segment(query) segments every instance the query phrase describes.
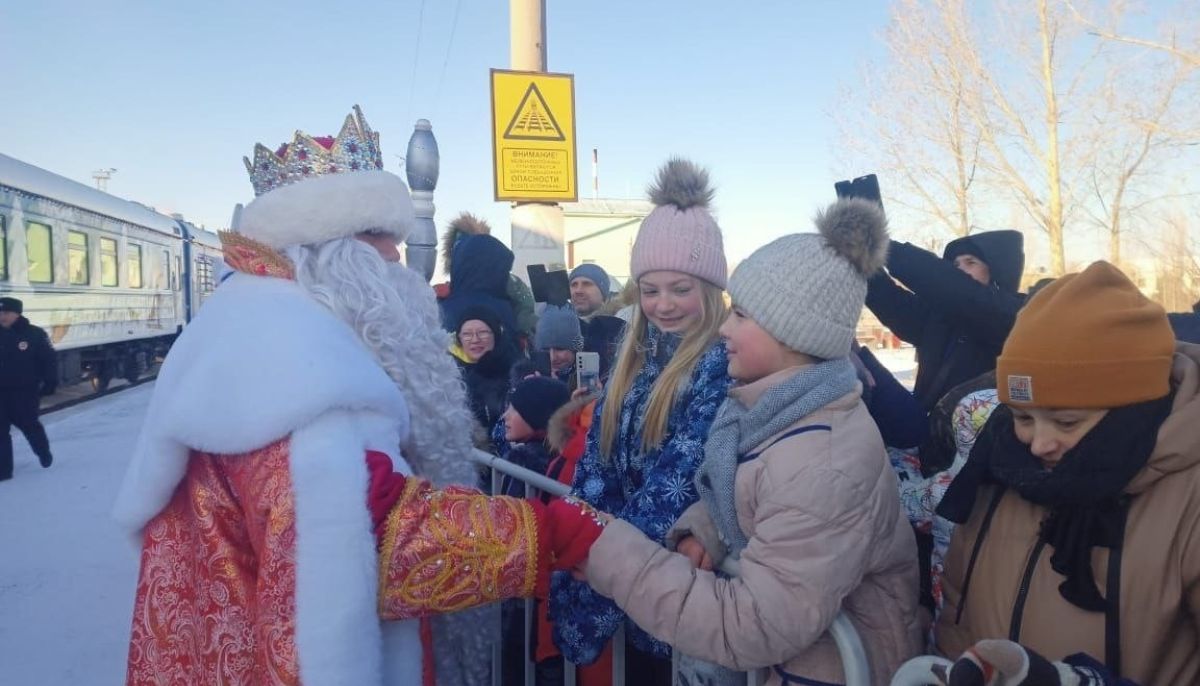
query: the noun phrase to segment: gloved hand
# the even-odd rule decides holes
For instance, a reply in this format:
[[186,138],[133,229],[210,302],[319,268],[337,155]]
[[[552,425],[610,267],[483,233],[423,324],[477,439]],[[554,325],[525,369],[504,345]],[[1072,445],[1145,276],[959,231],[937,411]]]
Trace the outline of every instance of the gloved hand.
[[584,501],[570,495],[552,500],[546,508],[546,525],[545,534],[547,538],[551,569],[558,571],[570,571],[586,560],[591,546],[599,537],[608,520],[607,515],[603,514]]
[[404,475],[394,472],[392,460],[385,453],[374,451],[367,451],[366,458],[369,474],[369,483],[367,499],[372,518],[373,529],[377,537],[381,535],[388,516],[406,486],[407,480]]
[[1052,662],[1033,651],[1015,642],[1004,640],[982,640],[969,649],[950,667],[946,682],[947,686],[1114,686],[1131,683],[1114,677],[1101,664],[1083,654],[1072,655],[1063,662]]

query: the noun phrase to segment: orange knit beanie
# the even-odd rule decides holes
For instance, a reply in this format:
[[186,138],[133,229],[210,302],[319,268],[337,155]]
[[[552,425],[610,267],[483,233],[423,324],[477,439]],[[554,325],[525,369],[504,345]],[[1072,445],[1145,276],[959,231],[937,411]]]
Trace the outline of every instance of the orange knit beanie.
[[1163,308],[1146,298],[1119,269],[1100,260],[1078,274],[1066,275],[1040,291],[1021,311],[997,362],[997,383],[1000,400],[1007,404],[1054,408],[1114,408],[1160,398],[1168,394],[1175,338]]

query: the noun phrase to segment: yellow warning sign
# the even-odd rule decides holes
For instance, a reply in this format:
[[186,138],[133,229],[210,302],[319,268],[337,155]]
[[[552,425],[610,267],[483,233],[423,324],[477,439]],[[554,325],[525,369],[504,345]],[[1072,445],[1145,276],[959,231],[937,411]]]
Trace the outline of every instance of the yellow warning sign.
[[491,73],[492,125],[495,200],[500,201],[577,201],[576,162],[573,75],[512,71],[493,69]]

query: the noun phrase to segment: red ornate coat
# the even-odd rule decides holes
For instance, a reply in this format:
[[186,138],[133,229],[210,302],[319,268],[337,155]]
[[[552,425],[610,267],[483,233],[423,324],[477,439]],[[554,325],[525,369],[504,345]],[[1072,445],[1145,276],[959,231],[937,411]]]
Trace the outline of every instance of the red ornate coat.
[[[184,478],[167,507],[145,527],[126,683],[133,685],[251,684],[278,686],[301,684],[295,639],[295,553],[296,525],[286,439],[249,454],[223,456],[192,451]],[[409,478],[385,506],[379,526],[379,617],[384,620],[413,619],[531,594],[543,571],[538,567],[538,513],[528,501],[486,496],[469,489],[436,490],[420,479]],[[426,683],[432,678],[426,659]]]
[[[537,568],[539,506],[464,490],[437,491],[408,475],[410,471],[398,449],[409,436],[410,413],[402,393],[353,331],[295,282],[286,257],[234,235],[225,246],[227,262],[239,272],[226,279],[175,343],[158,376],[145,421],[114,508],[114,517],[142,540],[141,565],[134,607],[127,684],[184,685],[207,684],[396,686],[432,682],[431,663],[422,647],[421,618],[531,592],[543,574]],[[369,469],[363,453],[376,456]]]

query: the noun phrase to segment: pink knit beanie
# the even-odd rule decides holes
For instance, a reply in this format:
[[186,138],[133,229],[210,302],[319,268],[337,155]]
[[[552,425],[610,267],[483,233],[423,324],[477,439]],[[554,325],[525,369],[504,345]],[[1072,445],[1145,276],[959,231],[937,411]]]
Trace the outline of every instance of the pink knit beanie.
[[631,270],[634,280],[652,271],[677,271],[705,280],[723,289],[727,286],[728,273],[721,230],[707,208],[713,196],[706,170],[687,160],[672,157],[659,171],[655,182],[648,191],[651,201],[657,206],[642,222],[632,249]]

